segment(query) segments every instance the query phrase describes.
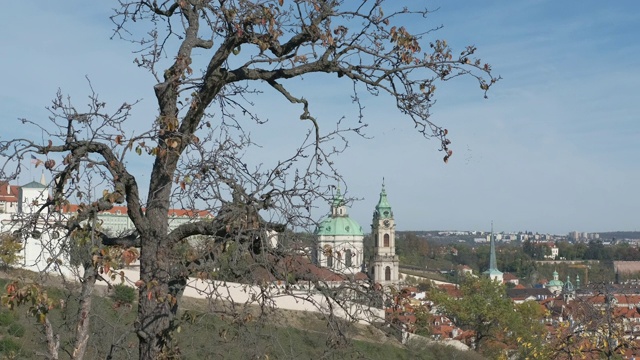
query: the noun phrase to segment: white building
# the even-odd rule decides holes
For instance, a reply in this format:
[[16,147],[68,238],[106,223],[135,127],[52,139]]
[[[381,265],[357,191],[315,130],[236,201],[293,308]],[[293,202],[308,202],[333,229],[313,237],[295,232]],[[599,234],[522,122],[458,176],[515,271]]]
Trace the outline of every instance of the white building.
[[374,253],[370,267],[370,275],[374,282],[386,286],[399,284],[399,260],[395,250],[395,229],[396,225],[391,207],[388,202],[385,187],[383,183],[378,203],[375,208],[372,223],[372,234],[374,238]]
[[559,248],[554,244],[549,247],[551,251],[552,252],[548,255],[543,256],[547,259],[551,259],[554,260],[558,258],[559,256]]
[[314,262],[319,266],[328,268],[336,272],[349,275],[357,273],[362,270],[364,262],[364,255],[363,244],[364,234],[360,225],[348,216],[346,204],[339,187],[331,204],[331,211],[327,218],[323,219],[319,224],[315,232],[318,242],[318,246],[312,254]]
[[17,211],[18,213],[29,214],[33,213],[39,209],[39,207],[46,203],[49,197],[49,193],[43,172],[40,182],[33,181],[19,187],[19,191]]

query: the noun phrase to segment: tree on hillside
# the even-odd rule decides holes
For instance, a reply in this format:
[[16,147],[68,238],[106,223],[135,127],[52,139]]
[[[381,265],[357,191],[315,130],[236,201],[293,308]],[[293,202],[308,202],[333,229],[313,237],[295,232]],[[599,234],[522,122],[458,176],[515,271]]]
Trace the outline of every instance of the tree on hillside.
[[526,301],[519,304],[514,304],[514,313],[512,322],[509,325],[509,330],[508,343],[514,351],[513,352],[518,354],[518,358],[529,359],[548,359],[549,352],[548,351],[547,340],[548,332],[543,321],[547,313],[546,309],[536,301]]
[[402,234],[402,238],[397,242],[396,249],[397,253],[403,265],[418,266],[423,268],[427,263],[429,258],[435,258],[434,250],[431,244],[429,244],[428,240],[424,238],[419,238],[414,232],[409,232]]
[[546,256],[551,255],[551,251],[550,247],[546,244],[539,244],[535,243],[528,239],[523,242],[522,248],[525,254],[536,260],[544,260]]
[[[316,199],[329,197],[328,180],[339,178],[332,159],[346,147],[345,132],[361,133],[364,123],[343,127],[342,121],[330,125],[314,115],[304,90],[294,85],[305,75],[316,74],[339,78],[340,84],[354,89],[352,99],[362,116],[361,93],[391,96],[399,110],[424,136],[437,138],[446,162],[452,154],[447,130],[431,121],[429,110],[435,99],[436,83],[462,76],[474,78],[484,93],[496,82],[489,65],[474,57],[474,45],[454,51],[446,41],[433,38],[431,31],[420,22],[418,31],[411,31],[411,19],[422,21],[430,14],[425,10],[412,10],[382,1],[349,2],[318,0],[290,1],[276,0],[242,1],[169,0],[165,1],[120,0],[111,19],[115,25],[115,36],[139,45],[134,62],[153,76],[158,113],[135,120],[138,131],[133,131],[131,112],[134,100],[110,110],[92,89],[86,109],[82,109],[59,92],[50,107],[49,121],[23,119],[22,123],[36,127],[45,138],[12,139],[0,141],[0,154],[5,160],[0,178],[11,181],[33,155],[53,178],[51,196],[24,222],[25,227],[50,226],[67,235],[62,241],[69,241],[72,234],[87,230],[85,224],[98,213],[123,203],[136,230],[133,234],[109,235],[92,226],[88,233],[100,241],[89,268],[105,259],[106,248],[140,248],[140,272],[138,313],[135,328],[141,359],[158,359],[180,353],[171,338],[178,325],[178,305],[189,275],[203,272],[207,263],[214,271],[219,254],[232,248],[237,255],[225,256],[231,267],[245,265],[234,274],[252,282],[256,269],[274,272],[274,256],[281,256],[265,246],[265,233],[277,223],[292,228],[311,224],[310,209]],[[297,137],[289,133],[293,145],[289,156],[254,162],[246,155],[255,149],[250,131],[267,122],[260,109],[252,107],[252,99],[269,90],[300,111],[299,119],[309,123],[308,132]],[[169,209],[176,207],[194,212],[205,209],[216,216],[212,219],[198,219],[169,230]],[[209,250],[191,254],[185,259],[177,249],[189,236],[207,236]],[[153,163],[146,187],[129,162],[132,156],[146,157]],[[81,202],[77,212],[67,221],[36,221],[74,202]],[[94,200],[85,190],[87,174],[104,178],[103,196]]]
[[542,330],[538,321],[543,314],[530,304],[516,305],[506,296],[505,287],[487,277],[480,277],[464,276],[459,286],[460,293],[459,297],[452,296],[435,288],[430,293],[430,297],[436,305],[439,311],[447,316],[459,327],[466,330],[471,330],[475,333],[473,346],[475,350],[481,353],[496,355],[503,352],[503,348],[516,345],[524,339],[532,344],[536,338],[540,342]]
[[507,298],[504,287],[487,277],[479,277],[465,276],[460,283],[460,297],[456,298],[436,289],[431,294],[431,298],[442,313],[450,317],[455,324],[463,329],[475,331],[474,344],[475,351],[482,352],[486,344],[491,340],[499,340],[499,336],[503,334],[503,330],[508,324],[513,308],[511,300]]
[[499,253],[496,255],[498,256],[497,260],[500,265],[501,271],[508,272],[514,273],[520,280],[529,279],[530,275],[536,270],[535,262],[518,246],[502,246]]
[[454,260],[458,264],[462,265],[466,265],[472,268],[476,272],[480,272],[482,268],[477,251],[477,248],[472,247],[466,244],[457,244],[453,247],[457,249],[457,255]]

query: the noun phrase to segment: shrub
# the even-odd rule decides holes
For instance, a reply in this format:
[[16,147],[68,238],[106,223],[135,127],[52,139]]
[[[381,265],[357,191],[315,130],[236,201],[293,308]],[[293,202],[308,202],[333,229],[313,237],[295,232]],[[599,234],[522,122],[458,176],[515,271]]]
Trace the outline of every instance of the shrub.
[[0,311],[0,326],[7,326],[13,323],[14,321],[14,314],[8,311]]
[[7,332],[11,335],[17,337],[23,337],[25,334],[25,327],[18,323],[12,323],[8,328]]
[[17,264],[22,258],[19,254],[23,247],[20,241],[20,238],[14,235],[7,233],[3,233],[5,234],[0,235],[0,264],[5,268]]
[[21,350],[21,346],[16,342],[12,339],[8,337],[3,337],[5,338],[0,339],[0,353],[16,353],[20,351]]
[[134,302],[136,295],[136,290],[133,288],[123,284],[118,284],[113,287],[114,291],[112,295],[112,299],[117,303],[122,304],[131,304]]

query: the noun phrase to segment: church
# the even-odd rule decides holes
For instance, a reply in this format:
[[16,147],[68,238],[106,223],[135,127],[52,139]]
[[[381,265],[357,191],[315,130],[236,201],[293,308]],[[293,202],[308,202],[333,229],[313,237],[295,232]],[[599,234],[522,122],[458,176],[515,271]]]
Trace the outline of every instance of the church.
[[360,272],[367,272],[368,277],[375,283],[385,286],[397,285],[399,281],[399,260],[395,250],[395,221],[392,209],[388,201],[384,181],[383,183],[378,202],[374,211],[371,227],[374,244],[373,254],[369,258],[365,258],[363,241],[364,235],[362,228],[356,221],[349,217],[345,200],[338,188],[330,206],[330,214],[319,223],[315,233],[318,245],[313,253],[313,258],[316,265],[330,269],[335,272],[346,275],[354,275]]

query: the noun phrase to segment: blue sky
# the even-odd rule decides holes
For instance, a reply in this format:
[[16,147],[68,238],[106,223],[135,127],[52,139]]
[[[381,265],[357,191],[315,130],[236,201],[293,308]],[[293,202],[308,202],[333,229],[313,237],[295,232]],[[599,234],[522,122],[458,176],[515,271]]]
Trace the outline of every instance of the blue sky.
[[[450,129],[454,155],[448,165],[443,163],[435,141],[426,141],[414,132],[412,124],[397,112],[389,98],[363,98],[370,139],[350,138],[350,148],[336,161],[348,185],[348,195],[363,199],[352,204],[351,214],[367,232],[384,176],[389,197],[400,230],[437,229],[488,230],[492,219],[498,231],[524,230],[546,232],[640,230],[640,134],[638,81],[640,77],[640,4],[635,1],[410,1],[437,11],[423,23],[407,24],[417,29],[445,26],[432,36],[447,40],[456,50],[471,44],[478,46],[478,55],[491,64],[502,79],[484,100],[476,82],[462,79],[438,85],[438,102],[432,110],[432,120]],[[58,88],[82,103],[88,91],[85,75],[90,77],[95,90],[111,105],[142,98],[132,121],[143,124],[154,109],[151,75],[133,65],[132,45],[110,38],[112,26],[108,19],[112,5],[75,0],[55,5],[49,2],[17,1],[7,3],[0,17],[0,40],[3,50],[0,60],[4,85],[0,89],[0,111],[4,127],[1,138],[42,136],[18,126],[17,118],[45,119],[47,106]],[[345,98],[349,93],[349,83],[343,89],[321,78],[307,77],[301,95],[313,99],[312,108],[323,122],[329,125],[343,115],[355,122],[356,111]],[[273,120],[256,134],[274,154],[304,133],[306,126],[297,122],[298,108],[275,107],[267,96],[258,104]],[[319,216],[329,207],[319,202]],[[144,179],[144,164],[131,164],[140,167],[140,177]],[[283,133],[294,135],[283,139]]]

